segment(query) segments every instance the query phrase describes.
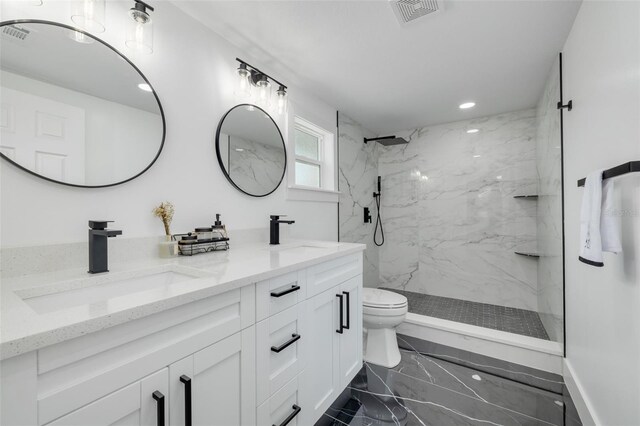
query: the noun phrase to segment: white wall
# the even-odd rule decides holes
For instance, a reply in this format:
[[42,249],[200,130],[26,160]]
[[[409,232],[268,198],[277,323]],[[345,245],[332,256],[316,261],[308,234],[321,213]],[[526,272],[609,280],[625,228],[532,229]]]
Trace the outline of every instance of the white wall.
[[622,219],[623,254],[605,254],[603,269],[589,266],[578,261],[579,212],[583,189],[576,186],[576,181],[595,169],[611,167],[632,160],[640,160],[640,2],[597,2],[587,1],[582,5],[564,49],[564,98],[574,102],[573,111],[564,113],[565,182],[567,360],[597,423],[605,425],[640,425],[640,172],[616,179],[616,207]]
[[[218,165],[214,145],[215,130],[222,115],[235,104],[233,96],[236,56],[252,62],[250,53],[240,51],[166,1],[156,1],[154,15],[154,54],[147,56],[133,56],[124,45],[124,27],[130,2],[110,1],[107,5],[107,31],[99,36],[128,56],[145,74],[159,94],[167,119],[167,134],[165,148],[157,163],[144,175],[124,185],[97,190],[67,187],[50,183],[21,171],[4,161],[0,162],[1,242],[3,247],[86,241],[87,219],[112,219],[117,221],[113,226],[124,231],[123,237],[143,237],[163,234],[162,224],[151,213],[152,208],[164,200],[171,200],[177,208],[172,231],[184,231],[212,223],[215,212],[220,214],[230,230],[267,227],[269,213],[286,213],[297,222],[290,229],[290,236],[335,240],[337,236],[336,203],[292,201],[286,199],[286,180],[273,195],[262,198],[249,197],[236,190],[228,183]],[[27,2],[3,2],[1,6],[2,20],[29,18],[53,20],[71,25],[67,1],[45,1],[42,7],[29,6]],[[335,130],[336,110],[293,86],[289,91],[293,111],[297,108],[329,130]],[[286,124],[281,127],[286,139]],[[286,76],[275,76],[285,81]]]

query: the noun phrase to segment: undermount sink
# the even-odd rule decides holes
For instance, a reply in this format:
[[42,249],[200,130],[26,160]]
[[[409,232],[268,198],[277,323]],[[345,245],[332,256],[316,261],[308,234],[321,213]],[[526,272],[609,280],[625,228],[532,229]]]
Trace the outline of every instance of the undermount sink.
[[83,305],[90,305],[103,302],[116,298],[140,292],[164,288],[179,283],[207,276],[207,274],[181,267],[158,268],[119,273],[111,275],[107,274],[75,280],[59,282],[46,286],[33,288],[28,290],[21,290],[14,292],[28,305],[36,312],[41,314],[59,311]]
[[272,247],[269,248],[269,250],[278,252],[291,251],[298,253],[303,253],[307,252],[311,253],[316,252],[319,250],[333,249],[338,248],[341,244],[330,242],[324,243],[316,242],[310,243],[303,242],[299,243],[290,243]]

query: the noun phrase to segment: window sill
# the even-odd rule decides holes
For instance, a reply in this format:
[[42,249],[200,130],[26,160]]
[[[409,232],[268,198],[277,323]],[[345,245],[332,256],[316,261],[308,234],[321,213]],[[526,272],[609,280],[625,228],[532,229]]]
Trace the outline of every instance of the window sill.
[[338,203],[340,192],[333,190],[295,185],[287,186],[287,199],[295,201],[308,201],[325,202]]

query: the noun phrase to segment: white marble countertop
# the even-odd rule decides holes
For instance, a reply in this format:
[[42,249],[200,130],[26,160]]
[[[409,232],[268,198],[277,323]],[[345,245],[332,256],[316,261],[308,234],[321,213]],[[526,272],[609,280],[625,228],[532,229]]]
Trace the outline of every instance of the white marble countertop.
[[[97,275],[88,275],[85,268],[68,270],[3,279],[0,288],[0,360],[34,350],[201,299],[346,255],[357,253],[365,249],[363,244],[310,241],[291,241],[274,248],[264,243],[249,244],[224,251],[196,255],[191,257],[181,256],[169,259],[159,259],[123,265],[110,265],[110,272]],[[189,275],[188,280],[154,286],[141,286],[140,291],[132,292],[126,291],[103,295],[93,302],[71,301],[66,306],[52,302],[38,303],[38,297],[45,295],[55,295],[68,290],[96,289],[99,285],[125,279],[147,276],[171,271],[182,276]]]

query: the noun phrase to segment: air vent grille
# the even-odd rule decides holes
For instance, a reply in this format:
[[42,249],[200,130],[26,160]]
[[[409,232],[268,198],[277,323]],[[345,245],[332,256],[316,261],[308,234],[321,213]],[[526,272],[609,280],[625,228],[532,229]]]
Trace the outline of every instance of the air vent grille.
[[423,16],[439,11],[440,7],[438,0],[390,0],[393,9],[401,23],[405,24],[415,20]]
[[10,37],[21,40],[25,40],[30,33],[30,31],[26,29],[18,27],[12,25],[8,25],[8,26],[3,27],[3,34],[9,37]]

